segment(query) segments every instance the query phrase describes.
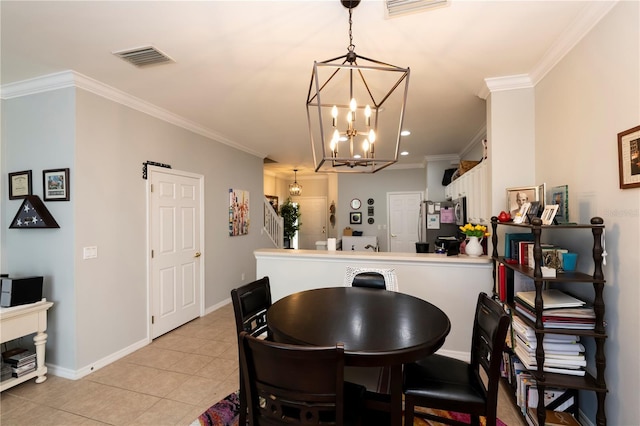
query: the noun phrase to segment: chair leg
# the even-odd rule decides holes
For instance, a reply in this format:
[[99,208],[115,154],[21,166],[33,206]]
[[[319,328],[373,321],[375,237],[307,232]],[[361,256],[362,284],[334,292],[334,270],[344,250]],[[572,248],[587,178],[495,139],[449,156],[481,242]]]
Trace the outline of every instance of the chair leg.
[[414,424],[414,414],[415,406],[413,400],[409,397],[405,397],[404,412],[404,424],[405,426],[409,425],[410,426]]

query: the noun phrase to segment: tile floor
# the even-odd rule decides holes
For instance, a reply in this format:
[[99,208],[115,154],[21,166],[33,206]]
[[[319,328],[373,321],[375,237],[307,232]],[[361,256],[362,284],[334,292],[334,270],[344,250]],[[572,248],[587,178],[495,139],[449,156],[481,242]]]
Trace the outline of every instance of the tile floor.
[[[229,304],[206,316],[195,320],[155,340],[147,346],[79,380],[69,380],[50,375],[44,383],[38,384],[31,380],[0,393],[0,426],[69,425],[174,425],[187,426],[210,406],[238,388],[238,362],[233,307]],[[509,426],[524,425],[505,391],[501,390],[497,415]]]

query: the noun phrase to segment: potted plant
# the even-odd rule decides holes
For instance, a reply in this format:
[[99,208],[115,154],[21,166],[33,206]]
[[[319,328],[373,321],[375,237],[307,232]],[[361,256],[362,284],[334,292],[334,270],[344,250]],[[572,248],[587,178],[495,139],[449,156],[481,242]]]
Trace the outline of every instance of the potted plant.
[[298,219],[301,215],[297,206],[292,203],[291,198],[288,198],[284,204],[280,208],[280,215],[283,219],[284,244],[285,248],[291,248],[291,242],[297,232],[300,228],[301,224]]

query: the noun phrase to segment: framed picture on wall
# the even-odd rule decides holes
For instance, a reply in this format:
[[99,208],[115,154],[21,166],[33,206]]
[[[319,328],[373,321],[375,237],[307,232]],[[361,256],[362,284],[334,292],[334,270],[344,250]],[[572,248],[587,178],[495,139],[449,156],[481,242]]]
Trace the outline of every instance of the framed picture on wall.
[[631,129],[618,133],[619,172],[620,185],[620,189],[636,188],[640,187],[640,125]]
[[69,170],[67,167],[62,169],[55,169],[43,170],[43,194],[44,201],[69,201],[70,197],[69,186]]
[[350,224],[362,224],[362,213],[360,212],[350,212]]
[[32,195],[32,173],[30,169],[26,171],[8,173],[9,181],[9,200],[25,198],[30,195]]

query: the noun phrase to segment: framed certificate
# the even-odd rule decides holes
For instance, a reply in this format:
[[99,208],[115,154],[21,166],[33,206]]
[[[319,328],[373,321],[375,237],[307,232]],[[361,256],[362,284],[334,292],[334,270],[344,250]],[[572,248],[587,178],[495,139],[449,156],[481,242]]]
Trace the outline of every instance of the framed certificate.
[[9,178],[9,199],[19,199],[24,198],[32,194],[32,173],[30,169],[26,171],[16,172],[8,174]]

